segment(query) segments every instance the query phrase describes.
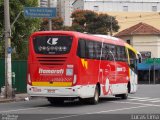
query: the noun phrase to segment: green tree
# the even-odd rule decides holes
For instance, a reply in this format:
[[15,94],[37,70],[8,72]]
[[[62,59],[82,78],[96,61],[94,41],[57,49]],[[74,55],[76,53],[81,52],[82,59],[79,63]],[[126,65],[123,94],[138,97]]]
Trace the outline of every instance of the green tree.
[[[55,30],[60,30],[64,29],[63,23],[63,19],[60,17],[54,17],[56,18],[52,18],[52,29]],[[41,30],[48,30],[48,24],[49,20],[46,18],[42,20],[44,21],[41,23]]]
[[[38,0],[10,0],[10,20],[12,24],[13,22],[19,13],[21,12],[21,13],[18,19],[15,23],[11,29],[11,38],[12,44],[11,42],[12,48],[13,48],[15,52],[12,54],[12,58],[15,59],[26,59],[27,57],[27,52],[28,44],[27,46],[28,40],[28,39],[31,33],[35,31],[39,30],[41,21],[40,19],[32,18],[25,18],[22,11],[23,11],[24,7],[34,7],[38,6]],[[0,33],[1,37],[4,32],[4,0],[0,0]],[[3,55],[2,57],[4,57]]]
[[118,22],[115,17],[111,16],[110,16],[107,14],[99,14],[93,11],[87,10],[76,10],[76,11],[72,13],[71,18],[73,19],[72,28],[73,30],[81,32],[87,32],[93,34],[110,34],[108,33],[112,34],[112,32],[116,32],[118,31],[120,27],[119,28]]

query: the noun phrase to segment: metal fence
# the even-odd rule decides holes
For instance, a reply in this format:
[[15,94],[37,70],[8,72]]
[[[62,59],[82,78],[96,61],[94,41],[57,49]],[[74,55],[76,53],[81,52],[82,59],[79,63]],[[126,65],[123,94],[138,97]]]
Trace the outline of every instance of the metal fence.
[[[26,91],[26,82],[27,66],[27,61],[25,60],[13,60],[12,63],[12,71],[15,75],[15,79],[13,75],[12,80],[12,85],[15,89],[16,87],[16,93],[25,93]],[[0,59],[0,88],[5,85],[5,61],[4,59]]]

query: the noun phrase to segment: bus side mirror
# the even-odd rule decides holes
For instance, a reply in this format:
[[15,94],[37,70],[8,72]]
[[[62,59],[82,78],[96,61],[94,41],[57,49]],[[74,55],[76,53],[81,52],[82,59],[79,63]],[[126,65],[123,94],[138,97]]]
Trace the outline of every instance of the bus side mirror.
[[137,54],[138,56],[138,63],[142,63],[142,58],[141,54]]
[[142,63],[142,58],[139,58],[138,61],[140,63]]

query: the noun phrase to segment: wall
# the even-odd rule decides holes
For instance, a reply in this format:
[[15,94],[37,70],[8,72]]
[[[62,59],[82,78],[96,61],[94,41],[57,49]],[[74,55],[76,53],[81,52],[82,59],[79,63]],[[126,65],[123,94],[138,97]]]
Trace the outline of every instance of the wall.
[[83,0],[78,0],[74,2],[73,3],[73,10],[81,9],[82,11],[84,8],[84,4]]
[[152,35],[142,35],[140,36],[133,36],[133,47],[134,47],[139,51],[151,51],[151,57],[154,58],[160,58],[160,54],[158,53],[160,53],[159,49],[160,45],[160,40],[158,36]]
[[[100,1],[96,0],[97,1],[93,0],[92,1],[86,0],[84,0],[84,7],[85,5],[84,9],[94,10],[93,7],[94,5],[99,6],[99,12],[117,12],[117,11],[121,12],[125,11],[134,12],[152,12],[153,10],[152,11],[152,6],[157,6],[157,11],[160,11],[160,1],[154,1],[156,0],[148,1],[143,1],[145,2],[139,1],[134,1],[136,0],[128,1],[120,0],[122,1],[115,0],[117,1],[109,0],[98,0]],[[124,6],[127,6],[128,9],[127,10],[125,9],[124,11]],[[80,0],[76,0],[78,1]]]
[[[93,1],[83,0],[77,0],[73,5],[74,10],[79,9],[89,10],[93,10],[99,13],[106,13],[112,16],[115,16],[120,26],[119,32],[134,25],[140,22],[143,22],[148,24],[156,28],[160,29],[160,15],[158,11],[160,11],[160,1],[158,0],[143,0],[145,2],[141,2],[143,1],[141,0],[132,0],[132,2],[125,2],[130,0],[106,0],[108,1],[102,0],[91,0]],[[152,10],[152,6],[153,6],[156,5],[157,7],[157,12],[153,12]],[[129,6],[127,11],[123,11],[123,6],[126,6],[124,5]],[[98,11],[94,10],[94,6],[99,6]],[[84,7],[81,6],[83,6],[83,2],[84,3]],[[114,34],[116,34],[115,32]]]
[[120,31],[121,31],[132,26],[137,24],[141,22],[148,24],[158,29],[160,29],[160,14],[157,12],[105,12],[108,14],[112,16],[115,16],[118,21],[118,23],[120,26],[119,32]]
[[160,53],[159,55],[160,51],[160,36],[154,35],[135,35],[133,36],[129,36],[121,37],[121,39],[125,40],[125,41],[129,39],[131,40],[131,44],[134,48],[140,52],[143,51],[151,51],[151,57],[154,58],[160,58]]
[[73,4],[74,0],[61,0],[57,1],[58,15],[63,18],[64,22],[64,25],[67,26],[71,26],[72,24],[72,19],[70,18],[71,14],[73,11],[72,2]]

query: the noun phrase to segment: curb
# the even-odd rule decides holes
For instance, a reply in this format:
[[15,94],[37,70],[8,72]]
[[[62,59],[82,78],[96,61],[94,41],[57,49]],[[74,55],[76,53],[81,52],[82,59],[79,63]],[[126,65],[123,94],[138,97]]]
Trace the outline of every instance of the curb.
[[13,102],[26,101],[32,100],[30,99],[32,98],[27,95],[24,96],[19,96],[12,98],[4,99],[6,98],[0,98],[0,103],[4,103]]
[[13,99],[0,99],[0,103],[4,103],[13,102],[15,100]]

